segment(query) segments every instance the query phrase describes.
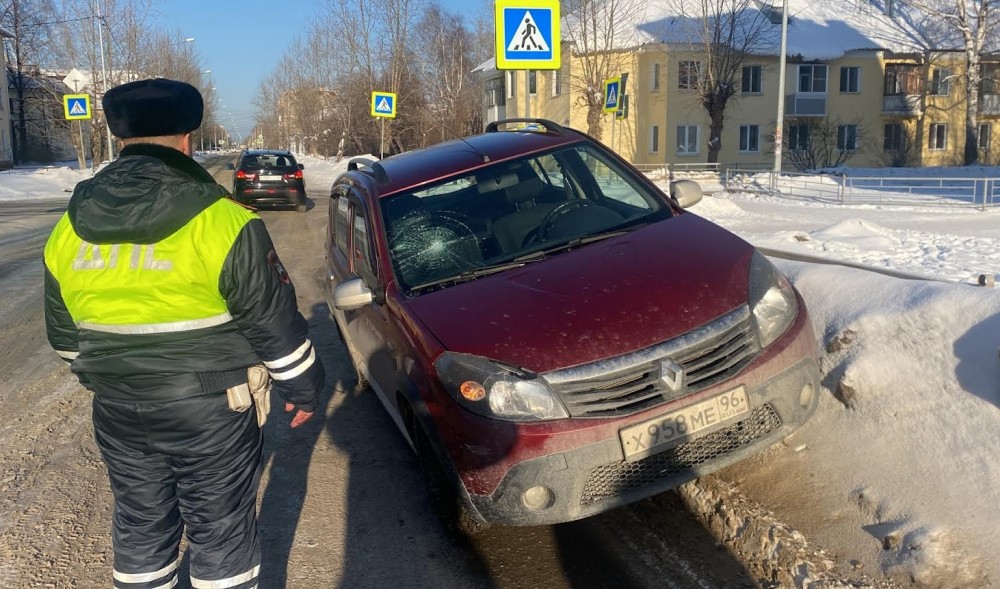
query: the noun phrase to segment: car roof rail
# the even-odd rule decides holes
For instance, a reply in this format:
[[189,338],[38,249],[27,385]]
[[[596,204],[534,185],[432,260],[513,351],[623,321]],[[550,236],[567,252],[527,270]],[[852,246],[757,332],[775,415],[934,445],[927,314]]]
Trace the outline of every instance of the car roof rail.
[[[511,118],[492,122],[488,124],[485,130],[486,133],[492,133],[502,131],[536,131],[532,126],[540,126],[544,128],[544,132],[549,132],[557,134],[564,134],[568,132],[566,128],[550,120],[537,118]],[[500,126],[515,125],[521,124],[518,127],[501,129]]]
[[356,157],[349,160],[347,167],[348,171],[353,171],[358,170],[363,166],[368,168],[376,180],[379,185],[384,185],[389,183],[388,175],[383,166],[376,161],[366,158],[360,157]]

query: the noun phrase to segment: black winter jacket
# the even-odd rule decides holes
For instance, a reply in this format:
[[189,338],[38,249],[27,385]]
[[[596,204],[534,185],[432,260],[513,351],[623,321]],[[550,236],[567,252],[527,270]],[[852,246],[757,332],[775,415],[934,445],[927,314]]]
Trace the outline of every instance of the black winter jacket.
[[[294,287],[277,257],[269,235],[259,217],[246,223],[225,259],[218,287],[234,320],[221,325],[182,332],[153,334],[117,334],[78,328],[64,302],[59,284],[46,266],[44,303],[48,340],[61,356],[69,361],[83,384],[101,398],[131,401],[172,399],[217,392],[246,381],[246,367],[264,361],[275,378],[274,389],[287,401],[306,411],[314,411],[325,373],[308,336],[308,323],[298,311]],[[229,194],[197,162],[177,150],[152,144],[132,144],[123,149],[118,159],[89,180],[78,183],[67,209],[73,229],[79,237],[92,244],[151,244],[171,235],[212,204]]]

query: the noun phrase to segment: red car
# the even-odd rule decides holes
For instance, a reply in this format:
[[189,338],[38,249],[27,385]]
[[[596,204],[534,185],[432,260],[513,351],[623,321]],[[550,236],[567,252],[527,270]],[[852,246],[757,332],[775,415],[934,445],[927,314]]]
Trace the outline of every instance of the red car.
[[790,434],[815,411],[820,384],[816,341],[803,300],[780,271],[743,239],[683,209],[700,201],[701,191],[694,182],[675,182],[668,196],[621,158],[589,136],[545,120],[514,120],[490,124],[485,133],[374,161],[354,160],[333,185],[326,248],[329,271],[328,303],[361,385],[370,385],[418,455],[440,514],[470,530],[481,524],[530,525],[563,522],[589,516],[654,495],[753,454]]

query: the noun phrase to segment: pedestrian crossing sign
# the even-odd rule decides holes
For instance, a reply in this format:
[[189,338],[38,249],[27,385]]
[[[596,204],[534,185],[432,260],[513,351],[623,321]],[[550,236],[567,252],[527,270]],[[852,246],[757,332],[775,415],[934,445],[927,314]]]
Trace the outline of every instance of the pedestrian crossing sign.
[[372,94],[371,105],[371,115],[375,117],[379,117],[396,118],[396,93],[374,91]]
[[496,67],[500,70],[551,70],[560,69],[560,23],[559,0],[495,0],[495,13]]
[[616,76],[605,80],[603,84],[604,88],[604,99],[603,112],[613,112],[618,110],[620,102],[621,77]]
[[72,94],[63,96],[65,119],[69,120],[86,119],[92,119],[92,114],[90,104],[90,96],[86,94]]

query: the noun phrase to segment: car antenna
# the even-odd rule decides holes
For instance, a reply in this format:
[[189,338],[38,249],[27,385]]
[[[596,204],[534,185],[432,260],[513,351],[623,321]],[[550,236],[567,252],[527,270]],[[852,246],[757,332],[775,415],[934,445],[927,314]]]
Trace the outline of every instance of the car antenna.
[[487,154],[483,153],[476,148],[464,138],[458,138],[471,148],[473,152],[479,155],[483,158],[484,163],[490,162],[490,158]]

